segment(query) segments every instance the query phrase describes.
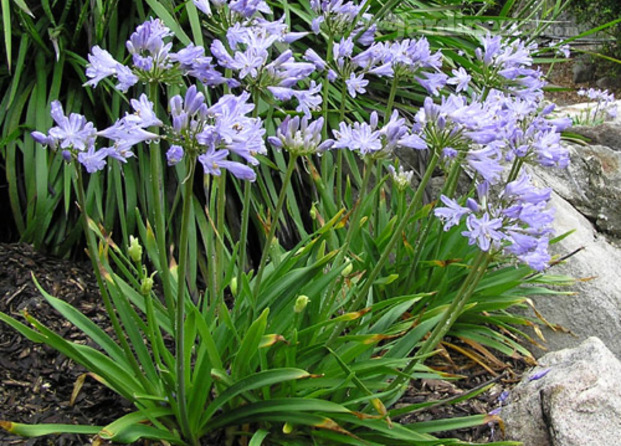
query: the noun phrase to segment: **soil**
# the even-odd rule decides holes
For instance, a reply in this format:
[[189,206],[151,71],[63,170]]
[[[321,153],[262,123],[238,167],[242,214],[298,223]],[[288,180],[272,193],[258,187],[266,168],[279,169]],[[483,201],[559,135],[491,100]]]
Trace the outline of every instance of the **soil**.
[[[548,87],[559,87],[568,90],[564,91],[546,91],[545,96],[546,98],[560,107],[588,101],[585,97],[581,97],[576,93],[583,88],[598,88],[595,80],[588,82],[576,84],[573,80],[573,68],[575,61],[573,58],[566,61],[555,63],[552,67],[549,63],[540,66],[548,82]],[[616,97],[620,99],[621,90],[612,90]],[[599,73],[594,79],[605,76],[607,73]]]
[[[51,423],[97,425],[106,425],[128,410],[129,406],[123,399],[88,377],[72,406],[70,401],[75,382],[86,371],[54,350],[44,345],[33,343],[5,324],[0,322],[0,420],[24,423]],[[102,309],[95,279],[89,269],[89,265],[51,258],[34,251],[31,246],[24,244],[0,244],[0,311],[22,321],[21,312],[25,310],[49,328],[65,337],[81,343],[87,343],[86,337],[58,315],[53,308],[46,304],[34,284],[30,274],[35,276],[45,290],[73,305],[102,327],[107,326],[105,314]],[[9,435],[0,428],[0,445],[55,445],[62,446],[90,444],[90,439],[85,436],[63,434],[41,439],[26,439]]]

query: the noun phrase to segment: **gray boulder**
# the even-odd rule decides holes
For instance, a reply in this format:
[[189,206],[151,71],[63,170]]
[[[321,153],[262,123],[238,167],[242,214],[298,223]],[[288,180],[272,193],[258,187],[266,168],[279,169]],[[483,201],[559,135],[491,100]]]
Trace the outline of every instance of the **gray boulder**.
[[[571,288],[562,290],[574,292],[567,296],[554,296],[542,295],[533,298],[535,306],[544,317],[553,324],[558,324],[562,329],[553,330],[547,327],[542,328],[548,350],[555,350],[576,346],[581,341],[591,336],[598,336],[617,357],[621,358],[621,277],[619,270],[621,263],[621,251],[609,242],[595,230],[590,222],[565,200],[553,193],[551,205],[556,209],[555,226],[557,236],[574,230],[573,233],[551,247],[552,252],[560,258],[580,250],[575,255],[551,268],[550,273],[569,276],[579,279]],[[534,354],[539,357],[543,351],[535,349]]]
[[563,350],[547,354],[539,360],[540,366],[524,377],[521,383],[512,391],[507,404],[499,413],[505,424],[506,439],[521,441],[527,446],[610,446],[619,444],[621,433],[621,388],[618,384],[618,380],[621,375],[621,364],[599,339],[592,337],[583,342],[578,348]]
[[571,163],[567,169],[561,170],[539,169],[537,174],[545,184],[553,188],[559,195],[570,203],[594,224],[599,231],[607,233],[614,237],[621,238],[621,152],[602,145],[594,145],[584,146],[573,144],[568,144],[571,154]]

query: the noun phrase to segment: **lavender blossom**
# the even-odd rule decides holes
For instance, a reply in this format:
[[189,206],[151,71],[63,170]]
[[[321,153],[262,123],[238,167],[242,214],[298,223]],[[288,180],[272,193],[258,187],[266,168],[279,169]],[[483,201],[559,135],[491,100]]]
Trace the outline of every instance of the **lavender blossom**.
[[441,194],[441,200],[447,207],[439,207],[434,210],[434,214],[445,222],[444,229],[446,232],[452,227],[458,225],[463,217],[472,212],[469,208],[461,206],[454,200]]
[[116,87],[119,91],[126,92],[132,86],[138,82],[138,77],[133,74],[130,69],[115,60],[112,55],[98,46],[94,46],[88,56],[89,64],[87,63],[86,76],[91,79],[84,84],[94,87],[96,87],[100,81],[107,77],[116,76],[119,82]]
[[160,19],[152,18],[137,27],[135,31],[130,37],[126,44],[128,51],[132,54],[134,66],[138,69],[148,72],[166,70],[171,67],[170,54],[172,43],[166,43],[164,39],[174,34],[166,27]]
[[167,164],[171,166],[178,164],[183,158],[185,153],[182,147],[175,144],[170,146],[169,150],[166,152]]
[[365,87],[368,85],[369,81],[364,79],[363,74],[357,76],[352,72],[349,79],[345,81],[349,93],[354,99],[358,93],[363,94],[366,92]]
[[51,115],[57,125],[49,130],[49,138],[52,138],[54,145],[58,145],[63,149],[73,149],[78,151],[82,151],[86,150],[94,145],[96,134],[96,130],[93,124],[87,121],[83,115],[71,113],[69,117],[65,116],[61,103],[58,101],[53,101],[51,105]]
[[471,80],[471,76],[467,73],[463,67],[461,67],[457,70],[451,70],[454,77],[449,79],[446,83],[456,86],[456,92],[465,91],[468,87],[468,85]]
[[548,374],[551,370],[550,368],[545,368],[547,369],[543,369],[529,376],[528,380],[531,381],[538,380],[542,378]]

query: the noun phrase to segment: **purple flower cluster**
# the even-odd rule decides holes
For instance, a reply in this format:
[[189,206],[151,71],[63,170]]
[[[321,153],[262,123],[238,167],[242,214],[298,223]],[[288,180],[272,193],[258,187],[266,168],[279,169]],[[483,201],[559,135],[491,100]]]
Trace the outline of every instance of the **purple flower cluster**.
[[580,96],[585,97],[596,103],[595,108],[588,108],[586,111],[586,116],[581,116],[577,119],[578,123],[585,124],[598,124],[610,119],[614,119],[617,117],[618,109],[614,94],[604,90],[590,88],[588,89],[581,89],[576,93]]
[[268,137],[268,142],[277,149],[283,149],[297,155],[305,155],[320,154],[324,151],[329,149],[334,145],[335,141],[331,139],[323,141],[321,136],[324,122],[323,118],[319,118],[314,121],[309,123],[309,118],[305,116],[301,118],[298,116],[293,117],[287,116],[278,128],[275,136]]
[[283,19],[273,22],[269,22],[259,18],[243,23],[237,23],[227,31],[227,41],[228,47],[220,40],[214,40],[211,46],[211,52],[220,65],[236,73],[239,80],[245,83],[253,89],[270,91],[275,98],[281,101],[288,101],[295,97],[298,103],[296,110],[310,116],[312,111],[317,109],[321,103],[322,99],[319,93],[322,87],[311,80],[307,89],[297,89],[298,84],[307,81],[316,68],[314,63],[296,61],[292,51],[287,49],[271,61],[271,53],[276,52],[276,43],[285,44],[300,37],[305,33],[290,33]]
[[212,16],[211,4],[215,7],[218,12],[222,11],[226,5],[231,13],[232,11],[234,21],[247,19],[252,17],[259,12],[270,14],[271,10],[264,0],[193,0],[194,5],[200,10],[208,16]]
[[372,16],[366,13],[368,9],[368,2],[364,1],[359,4],[353,1],[333,0],[310,0],[311,7],[317,16],[312,20],[311,29],[317,35],[323,26],[328,34],[335,36],[356,36],[361,33],[358,42],[365,47],[373,43],[376,30],[376,26],[374,24],[365,28],[365,24]]
[[549,208],[551,189],[539,189],[534,186],[529,175],[523,173],[518,179],[510,182],[499,191],[485,181],[477,187],[478,201],[468,197],[464,207],[456,201],[443,195],[440,199],[445,206],[436,208],[434,214],[445,222],[444,229],[447,230],[459,224],[465,216],[467,229],[461,233],[468,238],[471,245],[476,244],[482,251],[503,250],[538,271],[545,269],[549,264],[550,256],[548,252],[549,238],[552,232],[553,210]]
[[339,130],[334,130],[335,141],[334,148],[343,148],[358,152],[363,156],[369,156],[373,158],[384,158],[390,156],[396,147],[401,147],[418,150],[426,149],[427,145],[420,135],[412,131],[406,124],[405,119],[401,118],[398,112],[394,111],[389,121],[382,127],[378,129],[378,116],[376,112],[371,113],[370,122],[356,122],[352,125],[340,123]]
[[482,40],[483,47],[476,50],[477,59],[482,63],[489,81],[499,76],[507,91],[520,98],[533,101],[543,99],[542,89],[545,84],[541,70],[532,68],[533,62],[531,52],[537,49],[537,43],[527,45],[519,39],[511,41],[504,40],[499,36],[492,36],[488,34]]
[[539,101],[530,101],[510,96],[497,90],[492,90],[484,101],[476,100],[469,101],[463,96],[451,95],[446,97],[438,104],[427,98],[415,118],[415,128],[424,130],[424,138],[445,151],[445,156],[451,160],[458,151],[464,151],[467,166],[488,182],[495,184],[500,180],[507,164],[517,158],[527,161],[533,161],[548,167],[566,167],[569,161],[568,149],[562,146],[560,132],[570,125],[571,121],[567,119],[548,119],[553,107],[540,108]]
[[[245,93],[240,96],[226,95],[211,107],[207,107],[204,96],[192,85],[183,97],[177,95],[170,99],[171,125],[167,126],[156,116],[153,104],[144,94],[130,102],[135,112],[127,114],[105,130],[99,131],[82,115],[74,114],[66,117],[58,100],[52,103],[52,116],[57,125],[50,130],[48,135],[38,132],[31,133],[35,140],[54,149],[62,149],[64,158],[68,161],[76,159],[90,174],[104,168],[108,157],[124,162],[135,154],[131,150],[136,144],[144,142],[148,143],[160,138],[168,141],[170,146],[166,154],[169,165],[177,164],[188,154],[199,161],[203,167],[205,174],[220,175],[223,168],[241,179],[254,181],[256,174],[247,164],[254,166],[259,163],[255,155],[266,153],[262,120],[246,116],[254,109],[254,105],[248,103],[249,94]],[[110,146],[95,150],[96,137],[103,137],[111,142]],[[153,127],[161,127],[165,132],[161,135],[147,131]],[[232,153],[248,164],[230,158]]]
[[128,50],[132,56],[133,70],[115,60],[111,54],[97,46],[93,47],[92,52],[88,56],[89,63],[86,70],[86,75],[90,80],[85,84],[93,87],[97,86],[99,82],[108,77],[115,77],[118,81],[116,88],[124,92],[140,81],[146,82],[174,80],[177,75],[184,75],[194,77],[206,85],[212,86],[232,81],[225,78],[216,70],[211,57],[205,56],[204,49],[191,44],[176,53],[171,52],[172,42],[165,41],[174,34],[158,19],[150,19],[137,27],[126,44]]
[[417,40],[413,39],[406,39],[395,42],[379,42],[372,45],[366,50],[354,57],[354,63],[358,66],[369,70],[373,69],[373,74],[379,74],[395,76],[401,79],[413,78],[417,81],[432,95],[438,95],[440,89],[444,87],[449,77],[440,71],[442,64],[442,55],[440,50],[432,54],[428,40],[423,37]]
[[49,147],[54,150],[61,149],[63,158],[68,162],[76,159],[85,166],[88,172],[92,173],[105,167],[105,159],[108,155],[108,150],[104,149],[97,151],[95,148],[95,143],[97,131],[93,124],[86,119],[83,115],[72,113],[69,117],[65,116],[62,106],[59,101],[53,101],[51,105],[51,115],[57,125],[52,127],[47,135],[37,131],[32,132],[31,135],[36,142]]
[[210,107],[206,105],[204,95],[197,90],[195,86],[191,86],[183,97],[177,95],[170,99],[172,126],[171,132],[167,137],[171,145],[166,155],[170,165],[178,164],[186,155],[196,156],[206,174],[221,175],[221,169],[229,170],[237,178],[253,181],[257,178],[254,170],[246,164],[229,158],[229,154],[234,154],[251,165],[258,165],[256,155],[266,153],[263,137],[265,132],[261,120],[246,116],[254,109],[254,105],[248,103],[249,93],[244,93],[240,96],[224,95],[217,103]]

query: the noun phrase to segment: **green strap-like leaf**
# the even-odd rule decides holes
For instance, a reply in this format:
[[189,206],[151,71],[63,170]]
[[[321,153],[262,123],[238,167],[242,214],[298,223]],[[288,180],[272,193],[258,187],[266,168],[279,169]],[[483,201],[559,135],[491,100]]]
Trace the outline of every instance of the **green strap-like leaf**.
[[76,434],[95,435],[101,430],[100,426],[69,425],[67,424],[28,424],[16,423],[8,421],[0,421],[0,427],[12,434],[24,437],[37,437],[41,436],[67,433]]
[[302,369],[288,368],[280,368],[259,372],[238,381],[232,385],[223,392],[206,408],[202,418],[201,429],[209,429],[208,423],[215,412],[224,405],[240,394],[256,389],[293,380],[308,378],[312,375]]

